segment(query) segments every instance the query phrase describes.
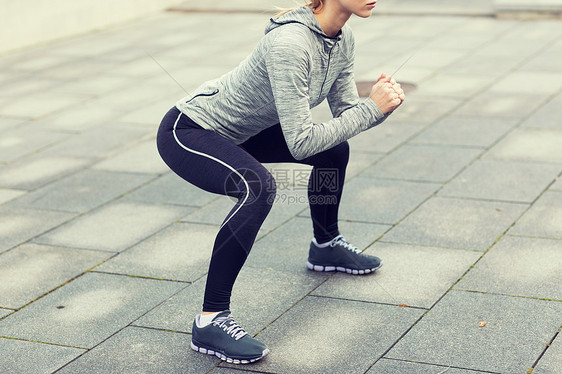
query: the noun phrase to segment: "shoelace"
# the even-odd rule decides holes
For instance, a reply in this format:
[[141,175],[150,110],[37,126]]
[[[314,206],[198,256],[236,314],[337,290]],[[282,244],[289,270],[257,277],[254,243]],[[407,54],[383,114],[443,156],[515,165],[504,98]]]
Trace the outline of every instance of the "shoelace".
[[224,330],[227,334],[232,336],[236,340],[240,339],[248,333],[241,327],[237,324],[231,314],[229,316],[218,319],[211,322],[216,326]]
[[330,244],[331,248],[337,245],[341,245],[345,248],[350,251],[359,254],[363,252],[358,248],[352,245],[348,242],[345,239],[342,235],[340,235],[335,238],[334,238]]

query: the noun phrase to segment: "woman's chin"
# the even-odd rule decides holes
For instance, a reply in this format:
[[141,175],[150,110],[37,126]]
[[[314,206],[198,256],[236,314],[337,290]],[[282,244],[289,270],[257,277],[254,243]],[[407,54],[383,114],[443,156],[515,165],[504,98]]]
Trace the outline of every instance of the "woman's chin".
[[363,18],[368,18],[372,15],[372,11],[364,11],[362,12],[356,13],[357,16]]

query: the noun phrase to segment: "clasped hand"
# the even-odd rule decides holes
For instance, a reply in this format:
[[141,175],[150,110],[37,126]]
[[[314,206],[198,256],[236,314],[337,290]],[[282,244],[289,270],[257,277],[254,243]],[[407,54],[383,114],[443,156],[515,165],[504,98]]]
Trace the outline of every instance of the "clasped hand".
[[384,115],[391,112],[401,105],[405,98],[404,92],[399,83],[396,82],[394,78],[382,74],[377,81],[377,82],[372,88],[369,96],[377,105]]

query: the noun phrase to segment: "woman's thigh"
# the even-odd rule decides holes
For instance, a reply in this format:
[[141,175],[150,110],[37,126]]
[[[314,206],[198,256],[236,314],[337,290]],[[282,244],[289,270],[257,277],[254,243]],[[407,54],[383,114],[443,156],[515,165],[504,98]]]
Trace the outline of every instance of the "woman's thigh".
[[346,167],[349,156],[349,146],[347,141],[341,143],[331,148],[301,160],[295,159],[291,154],[287,145],[280,125],[277,124],[262,131],[249,139],[239,146],[246,151],[260,162],[267,163],[297,163],[320,167]]
[[184,114],[179,114],[173,125],[170,121],[175,119],[167,115],[162,122],[158,134],[157,140],[158,150],[165,163],[178,175],[192,184],[207,191],[218,194],[239,197],[249,190],[255,195],[260,193],[264,185],[269,182],[270,174],[256,159],[234,143],[211,131],[195,126],[178,126],[178,119]]

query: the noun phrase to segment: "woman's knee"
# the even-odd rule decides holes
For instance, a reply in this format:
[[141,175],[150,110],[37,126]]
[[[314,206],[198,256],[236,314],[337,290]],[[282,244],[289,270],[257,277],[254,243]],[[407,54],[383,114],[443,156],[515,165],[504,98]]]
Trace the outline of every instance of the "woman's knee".
[[269,205],[272,205],[275,197],[277,188],[275,180],[273,176],[268,170],[263,167],[259,168],[253,169],[243,169],[236,172],[240,177],[240,183],[238,183],[240,190],[239,199],[243,199],[247,203],[257,203]]
[[314,166],[321,167],[325,167],[336,168],[340,169],[343,168],[345,169],[348,163],[349,159],[350,150],[349,143],[345,141],[329,149],[322,152],[317,155],[318,156]]

